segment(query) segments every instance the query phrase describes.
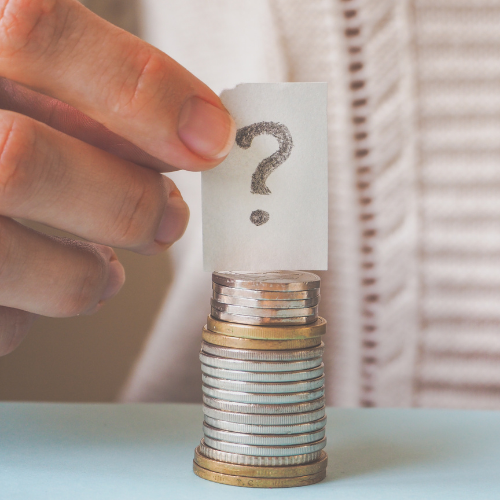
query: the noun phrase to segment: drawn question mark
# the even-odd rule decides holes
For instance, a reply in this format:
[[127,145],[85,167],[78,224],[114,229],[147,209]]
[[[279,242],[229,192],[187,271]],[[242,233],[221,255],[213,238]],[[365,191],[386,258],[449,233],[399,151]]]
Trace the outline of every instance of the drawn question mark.
[[[271,192],[266,183],[267,178],[282,164],[287,160],[291,153],[293,146],[292,138],[289,129],[283,124],[276,122],[260,122],[238,129],[236,135],[236,144],[243,149],[249,149],[254,138],[259,135],[271,135],[278,140],[279,148],[275,153],[261,161],[252,175],[251,186],[251,194],[269,195]],[[268,212],[259,209],[252,212],[250,216],[250,221],[257,226],[262,225],[269,221],[270,216]]]

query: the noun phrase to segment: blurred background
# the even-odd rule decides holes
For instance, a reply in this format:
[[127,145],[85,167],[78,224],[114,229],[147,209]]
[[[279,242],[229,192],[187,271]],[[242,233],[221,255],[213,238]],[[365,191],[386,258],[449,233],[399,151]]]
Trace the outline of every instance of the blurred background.
[[[217,93],[240,82],[293,81],[328,81],[329,91],[329,236],[330,252],[329,271],[322,274],[322,302],[319,313],[330,323],[325,354],[327,403],[340,406],[402,406],[500,409],[500,0],[210,0],[83,0],[85,5],[101,16],[159,47],[203,80]],[[209,308],[210,274],[201,272],[200,201],[199,176],[176,174],[174,179],[192,209],[192,220],[186,236],[168,254],[147,258],[123,251],[116,251],[128,274],[124,289],[95,316],[64,319],[41,318],[18,349],[0,360],[0,399],[63,401],[200,401],[199,338]]]

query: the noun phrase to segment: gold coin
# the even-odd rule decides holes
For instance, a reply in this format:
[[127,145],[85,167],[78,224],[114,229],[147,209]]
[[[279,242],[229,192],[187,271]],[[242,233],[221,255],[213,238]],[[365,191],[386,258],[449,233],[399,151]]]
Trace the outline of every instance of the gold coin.
[[295,326],[270,326],[250,325],[221,321],[216,319],[208,315],[207,324],[207,329],[214,333],[217,333],[232,337],[266,340],[291,340],[304,339],[321,336],[326,333],[326,320],[320,317],[313,323],[305,325]]
[[319,459],[314,462],[302,465],[288,466],[270,466],[266,467],[241,465],[218,461],[206,457],[200,453],[199,446],[195,450],[195,457],[194,461],[201,467],[210,471],[230,475],[257,478],[287,478],[311,475],[318,473],[326,469],[328,461],[327,455],[323,450]]
[[321,481],[326,477],[326,469],[314,474],[302,476],[294,477],[277,478],[273,477],[259,478],[231,475],[211,471],[201,467],[193,460],[193,470],[195,474],[204,479],[223,484],[245,487],[262,488],[275,488],[294,487],[311,485]]
[[208,343],[226,347],[253,350],[281,350],[304,349],[317,346],[321,344],[321,337],[313,337],[304,339],[290,340],[264,340],[232,337],[217,333],[213,333],[205,327],[203,330],[202,337]]

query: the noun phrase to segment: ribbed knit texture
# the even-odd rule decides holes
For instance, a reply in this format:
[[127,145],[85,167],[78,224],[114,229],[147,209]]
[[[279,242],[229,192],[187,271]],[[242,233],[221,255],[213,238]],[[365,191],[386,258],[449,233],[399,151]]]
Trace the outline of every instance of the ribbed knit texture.
[[361,383],[360,404],[366,406],[388,405],[393,406],[405,406],[411,402],[416,326],[416,213],[414,169],[415,162],[412,106],[407,105],[413,101],[412,89],[407,5],[406,1],[347,0],[342,2],[344,9],[346,48],[349,57],[350,99],[354,141],[352,154],[356,180],[358,227],[360,237],[359,258],[361,289]]
[[419,175],[421,231],[419,237],[421,284],[420,325],[420,345],[416,377],[415,405],[427,406],[500,408],[500,2],[491,0],[466,1],[440,0],[416,0],[414,7],[418,73]]

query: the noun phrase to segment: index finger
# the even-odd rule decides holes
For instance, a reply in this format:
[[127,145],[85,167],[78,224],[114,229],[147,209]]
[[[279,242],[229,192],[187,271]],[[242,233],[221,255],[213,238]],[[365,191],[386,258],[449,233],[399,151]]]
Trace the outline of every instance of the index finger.
[[216,165],[227,155],[233,144],[235,131],[234,122],[216,95],[204,84],[167,55],[143,41],[103,20],[74,0],[0,0],[0,74],[25,85],[70,104],[148,153],[177,168],[189,170],[204,170]]

